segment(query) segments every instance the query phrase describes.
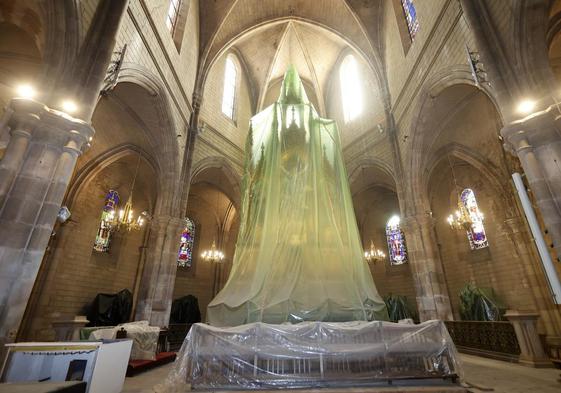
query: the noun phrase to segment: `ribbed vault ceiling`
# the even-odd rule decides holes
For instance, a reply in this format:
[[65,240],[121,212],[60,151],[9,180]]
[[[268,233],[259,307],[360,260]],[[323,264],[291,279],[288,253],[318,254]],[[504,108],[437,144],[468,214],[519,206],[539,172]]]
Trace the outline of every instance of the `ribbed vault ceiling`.
[[205,24],[201,26],[201,44],[202,68],[206,73],[217,58],[232,49],[236,50],[245,66],[252,88],[255,105],[258,110],[263,107],[268,88],[280,79],[289,64],[295,65],[303,80],[315,89],[320,112],[325,113],[325,104],[323,100],[328,89],[333,68],[342,54],[350,48],[367,62],[373,70],[381,70],[379,29],[382,19],[382,0],[214,0],[200,2],[200,15]]
[[258,89],[256,96],[258,100],[257,106],[260,110],[265,103],[265,95],[269,87],[282,77],[290,64],[295,66],[303,80],[313,87],[318,98],[319,111],[324,112],[325,106],[321,98],[326,90],[332,69],[343,49],[347,47],[346,43],[335,35],[313,25],[292,21],[288,21],[283,23],[273,24],[256,33],[245,36],[236,43],[235,47],[241,55],[247,67],[254,86]]

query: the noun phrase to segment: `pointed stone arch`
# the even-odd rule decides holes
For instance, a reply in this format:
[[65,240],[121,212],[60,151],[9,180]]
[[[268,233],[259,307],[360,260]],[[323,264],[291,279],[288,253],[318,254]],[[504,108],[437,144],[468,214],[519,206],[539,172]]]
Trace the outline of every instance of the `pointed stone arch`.
[[211,156],[203,159],[194,164],[192,169],[191,184],[195,184],[200,181],[205,171],[212,169],[218,169],[225,177],[228,183],[226,184],[227,190],[222,184],[218,184],[214,181],[204,180],[211,183],[229,197],[237,209],[239,209],[241,201],[241,177],[234,169],[225,157],[219,156]]
[[[151,152],[155,165],[158,169],[161,176],[161,192],[156,211],[160,214],[179,214],[180,177],[181,163],[181,154],[177,138],[179,133],[185,132],[176,124],[165,87],[159,78],[153,75],[150,71],[143,67],[135,64],[125,63],[122,68],[115,88],[106,95],[105,99],[120,106],[138,119],[140,123],[144,123],[140,116],[146,115],[155,116],[155,125],[142,127],[151,142],[153,151]],[[134,111],[134,103],[117,96],[114,92],[127,84],[133,85],[133,89],[141,89],[146,93],[145,100],[153,109],[151,114],[139,114]],[[137,96],[134,101],[139,101]]]
[[427,162],[430,161],[429,152],[422,148],[424,141],[432,135],[432,130],[426,129],[427,117],[431,115],[432,100],[448,89],[458,86],[472,86],[474,92],[480,91],[489,99],[495,109],[501,123],[503,119],[496,97],[488,86],[475,83],[468,67],[461,65],[444,68],[424,84],[416,100],[411,119],[409,123],[409,128],[403,131],[410,139],[407,145],[411,147],[404,166],[405,184],[409,184],[407,188],[404,209],[409,214],[413,214],[418,207],[428,208],[427,195],[424,191],[427,180]]

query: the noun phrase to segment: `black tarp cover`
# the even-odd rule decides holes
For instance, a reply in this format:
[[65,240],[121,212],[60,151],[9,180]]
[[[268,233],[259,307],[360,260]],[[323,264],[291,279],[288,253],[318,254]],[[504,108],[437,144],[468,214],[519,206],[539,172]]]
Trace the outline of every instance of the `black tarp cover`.
[[87,316],[88,320],[90,321],[89,326],[114,326],[129,321],[130,315],[132,308],[132,294],[128,289],[124,289],[115,294],[97,294],[94,300]]
[[198,298],[192,295],[188,295],[174,300],[172,304],[170,319],[170,323],[196,323],[201,322],[201,315],[198,303]]

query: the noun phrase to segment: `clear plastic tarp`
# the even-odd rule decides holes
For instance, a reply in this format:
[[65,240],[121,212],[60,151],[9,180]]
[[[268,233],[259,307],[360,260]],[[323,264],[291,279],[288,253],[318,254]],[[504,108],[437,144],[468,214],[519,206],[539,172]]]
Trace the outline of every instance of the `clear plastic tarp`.
[[319,321],[387,320],[387,312],[383,301],[376,290],[372,277],[364,258],[336,124],[332,120],[320,118],[307,98],[301,81],[294,68],[290,67],[286,74],[278,101],[252,118],[246,144],[240,230],[237,241],[232,270],[223,290],[208,305],[207,320],[213,326],[235,326],[252,322],[282,323],[286,322]]
[[401,381],[420,384],[429,380],[436,384],[453,384],[461,374],[456,349],[442,321],[428,321],[417,325],[377,322],[350,322],[342,323],[314,322],[274,325],[262,323],[254,323],[231,328],[219,328],[200,323],[193,325],[178,355],[173,369],[164,384],[156,390],[163,392],[183,392],[189,389],[253,389],[363,386],[392,383],[397,384]]
[[127,338],[132,339],[133,343],[130,358],[134,360],[155,360],[158,340],[160,331],[160,327],[149,326],[149,321],[138,321],[134,322],[121,324],[115,327],[103,328],[90,333],[89,340],[112,340],[116,339],[117,333],[120,329],[124,329],[127,334]]

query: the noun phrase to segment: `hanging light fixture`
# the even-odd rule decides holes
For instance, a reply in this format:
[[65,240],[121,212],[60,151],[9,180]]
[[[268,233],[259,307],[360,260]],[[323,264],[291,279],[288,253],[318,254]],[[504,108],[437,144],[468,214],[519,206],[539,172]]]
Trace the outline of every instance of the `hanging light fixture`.
[[222,263],[225,257],[224,253],[221,251],[217,249],[215,241],[213,240],[211,248],[202,252],[201,256],[205,261],[213,263],[215,262],[218,263]]
[[[202,252],[201,257],[206,261],[212,263],[222,263],[224,260],[225,256],[223,252],[221,250],[217,249],[215,240],[213,240],[211,248]],[[218,211],[219,205],[218,201],[219,197],[218,191],[215,193],[217,194],[216,201],[216,211]]]
[[470,231],[473,222],[469,213],[461,200],[461,199],[458,195],[458,199],[457,210],[453,214],[448,215],[447,221],[451,228],[457,230],[462,230]]
[[[376,249],[372,240],[371,241],[370,248],[369,250],[365,250],[364,255],[365,258],[368,263],[372,262],[373,263],[377,263],[375,262],[382,261],[386,257],[385,253],[381,250],[380,249]],[[364,165],[361,169],[362,181],[364,189],[368,189],[366,188],[367,184],[364,172]]]
[[376,263],[376,262],[384,260],[386,256],[384,252],[380,249],[376,249],[372,240],[371,239],[370,249],[365,251],[364,256],[367,262],[369,262]]
[[[473,216],[474,212],[470,213],[463,202],[459,192],[459,189],[450,157],[448,156],[449,163],[452,173],[454,184],[455,189],[457,196],[457,208],[453,214],[451,214],[447,217],[447,221],[451,228],[455,230],[462,230],[469,231],[472,229],[473,221]],[[483,219],[483,213],[477,212],[482,222]]]
[[149,218],[148,211],[143,211],[135,220],[132,199],[132,197],[140,163],[140,154],[138,157],[135,173],[132,181],[128,198],[124,208],[120,209],[117,216],[114,209],[111,212],[109,218],[111,226],[116,230],[125,230],[129,231],[134,230],[138,230],[142,228],[145,222]]

